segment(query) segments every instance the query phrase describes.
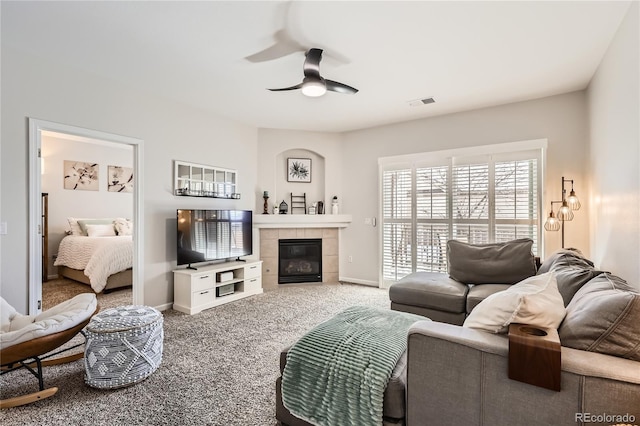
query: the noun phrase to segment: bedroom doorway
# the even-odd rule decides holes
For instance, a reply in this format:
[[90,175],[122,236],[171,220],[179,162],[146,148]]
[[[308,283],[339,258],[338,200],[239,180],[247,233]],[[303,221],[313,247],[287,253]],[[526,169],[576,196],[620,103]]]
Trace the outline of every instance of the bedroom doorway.
[[[133,189],[132,194],[116,194],[134,205],[123,202],[127,215],[134,223],[132,239],[133,262],[131,273],[132,289],[129,303],[143,304],[142,255],[143,244],[142,203],[142,187],[143,141],[139,139],[52,122],[30,118],[29,123],[29,239],[29,314],[36,314],[43,310],[43,281],[47,279],[44,275],[50,264],[52,255],[56,254],[58,250],[49,251],[47,260],[42,258],[48,251],[43,241],[44,231],[43,216],[45,204],[42,200],[43,179],[47,177],[43,173],[43,140],[47,141],[47,147],[57,142],[68,141],[76,146],[77,151],[95,147],[122,152],[118,158],[129,156],[128,161],[121,164],[106,164],[104,156],[101,156],[99,166],[103,169],[99,176],[107,177],[107,166],[132,165]],[[103,186],[98,192],[83,191],[85,196],[89,194],[96,196],[107,191],[107,183],[97,182]],[[83,156],[71,154],[67,160],[75,161],[83,160]],[[83,216],[70,210],[65,216]],[[62,169],[62,158],[57,158],[53,164],[60,162]],[[61,174],[53,179],[65,180]],[[54,204],[49,196],[49,209]],[[109,160],[108,163],[117,163],[119,160]],[[62,187],[63,181],[54,185]],[[80,194],[66,191],[73,196]],[[118,198],[112,198],[110,205]],[[45,174],[50,175],[50,169]]]

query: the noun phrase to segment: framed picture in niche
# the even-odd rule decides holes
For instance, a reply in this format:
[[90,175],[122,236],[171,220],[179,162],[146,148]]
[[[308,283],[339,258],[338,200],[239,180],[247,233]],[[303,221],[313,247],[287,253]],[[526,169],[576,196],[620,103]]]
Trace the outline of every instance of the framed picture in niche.
[[311,159],[307,158],[287,158],[287,182],[298,182],[311,183]]

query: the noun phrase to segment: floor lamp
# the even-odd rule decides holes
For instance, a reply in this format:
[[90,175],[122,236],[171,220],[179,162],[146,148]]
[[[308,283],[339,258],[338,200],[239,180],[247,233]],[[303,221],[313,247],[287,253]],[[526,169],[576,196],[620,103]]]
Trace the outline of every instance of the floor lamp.
[[[564,247],[564,221],[571,221],[574,217],[573,211],[580,209],[581,205],[576,195],[573,187],[574,181],[573,179],[566,179],[562,176],[562,201],[551,201],[551,207],[549,215],[544,225],[545,231],[556,231],[561,230],[562,234],[561,239],[563,249]],[[566,194],[565,183],[571,182],[571,189],[567,198]],[[562,204],[555,215],[552,207],[554,204]]]

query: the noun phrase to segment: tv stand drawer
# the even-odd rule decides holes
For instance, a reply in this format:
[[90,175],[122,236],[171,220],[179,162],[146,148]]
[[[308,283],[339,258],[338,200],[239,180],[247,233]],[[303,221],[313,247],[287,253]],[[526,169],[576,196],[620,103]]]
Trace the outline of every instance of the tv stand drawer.
[[261,277],[257,277],[253,278],[245,279],[244,284],[245,290],[248,291],[259,291],[262,287],[261,281]]
[[252,264],[245,266],[244,275],[245,279],[250,278],[260,277],[261,275],[261,263],[255,263],[257,264]]
[[191,307],[192,306],[196,308],[202,305],[210,304],[214,301],[215,297],[215,288],[211,288],[207,290],[196,291],[192,293]]
[[214,274],[210,273],[206,273],[208,274],[197,276],[192,276],[192,291],[198,291],[210,289],[215,287]]

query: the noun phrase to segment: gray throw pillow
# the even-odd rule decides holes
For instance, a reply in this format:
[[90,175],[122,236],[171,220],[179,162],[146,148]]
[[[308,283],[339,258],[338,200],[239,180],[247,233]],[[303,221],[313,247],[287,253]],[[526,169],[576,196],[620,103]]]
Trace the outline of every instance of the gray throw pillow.
[[584,285],[575,295],[566,309],[566,315],[558,331],[561,343],[564,346],[582,350],[601,353],[640,361],[640,309],[640,295],[624,280],[614,275],[607,273],[602,273]]
[[576,293],[583,285],[603,272],[592,268],[588,268],[568,265],[556,264],[551,269],[556,275],[558,289],[563,299],[565,307],[570,303]]
[[466,284],[514,284],[536,274],[535,258],[532,252],[533,241],[529,239],[519,239],[506,242],[475,245],[453,240],[447,241],[447,251],[450,278]]
[[539,275],[553,270],[556,276],[558,289],[562,296],[565,306],[569,304],[576,292],[587,282],[598,275],[603,272],[593,268],[594,263],[584,257],[580,251],[576,249],[561,249],[550,255],[542,264],[537,273]]
[[584,257],[581,251],[577,249],[573,248],[567,248],[558,250],[550,255],[547,259],[545,259],[538,270],[538,274],[549,272],[553,266],[556,262],[562,260],[570,263],[576,265],[581,265],[593,267],[595,265],[591,261]]

